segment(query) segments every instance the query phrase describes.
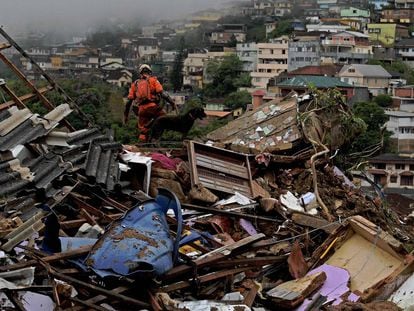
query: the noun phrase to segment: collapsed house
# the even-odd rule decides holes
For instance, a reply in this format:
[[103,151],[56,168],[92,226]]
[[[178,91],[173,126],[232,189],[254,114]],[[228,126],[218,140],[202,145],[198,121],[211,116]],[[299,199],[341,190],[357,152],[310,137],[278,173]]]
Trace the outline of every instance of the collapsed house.
[[[412,228],[403,216],[394,212],[380,193],[374,196],[363,193],[333,164],[330,157],[338,147],[353,139],[364,127],[337,98],[336,105],[324,105],[322,98],[289,96],[280,103],[272,101],[209,134],[204,143],[189,141],[181,148],[163,152],[118,144],[110,134],[92,127],[75,131],[67,120],[69,115],[79,110],[74,101],[56,107],[31,83],[33,93],[19,97],[3,84],[11,100],[0,105],[0,250],[0,293],[3,309],[40,310],[66,309],[125,310],[346,310],[353,308],[360,310],[399,310],[413,305],[411,293],[413,285]],[[38,96],[50,111],[42,116],[29,111],[24,102]],[[9,41],[1,48],[18,45],[0,29],[1,34]],[[49,88],[59,88],[48,75]],[[23,80],[25,75],[13,67]],[[1,51],[0,59],[8,61]],[[334,92],[325,96],[338,96]]]

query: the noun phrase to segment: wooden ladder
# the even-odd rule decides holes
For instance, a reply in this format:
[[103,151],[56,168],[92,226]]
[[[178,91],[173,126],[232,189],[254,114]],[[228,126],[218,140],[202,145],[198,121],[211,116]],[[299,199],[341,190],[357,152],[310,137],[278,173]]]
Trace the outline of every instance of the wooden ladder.
[[[0,29],[0,35],[7,41],[0,44],[0,60],[8,66],[31,90],[32,92],[18,97],[7,85],[5,81],[0,76],[0,88],[12,99],[0,105],[0,111],[16,104],[20,108],[26,108],[25,102],[37,98],[48,111],[54,110],[55,106],[44,94],[50,91],[54,90],[58,92],[74,111],[76,111],[81,118],[88,123],[88,126],[92,126],[93,122],[86,114],[82,112],[80,108],[74,100],[53,80],[51,76],[47,73],[35,62],[31,56],[24,51],[5,31],[1,26]],[[34,69],[38,71],[41,75],[48,83],[47,87],[38,88],[32,83],[20,69],[16,67],[8,57],[2,53],[2,50],[3,50],[13,47],[25,58],[30,62]],[[75,128],[66,120],[64,119],[60,122],[70,131],[75,131]]]

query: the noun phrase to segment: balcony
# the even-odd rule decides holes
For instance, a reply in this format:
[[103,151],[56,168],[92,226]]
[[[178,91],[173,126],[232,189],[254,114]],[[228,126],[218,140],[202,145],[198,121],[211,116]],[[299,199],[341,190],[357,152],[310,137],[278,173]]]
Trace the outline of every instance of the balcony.
[[321,57],[330,57],[336,59],[356,59],[367,60],[372,58],[373,56],[373,54],[361,53],[341,52],[321,52]]
[[340,46],[351,47],[355,46],[355,41],[347,41],[329,40],[326,39],[322,40],[322,45],[325,46]]

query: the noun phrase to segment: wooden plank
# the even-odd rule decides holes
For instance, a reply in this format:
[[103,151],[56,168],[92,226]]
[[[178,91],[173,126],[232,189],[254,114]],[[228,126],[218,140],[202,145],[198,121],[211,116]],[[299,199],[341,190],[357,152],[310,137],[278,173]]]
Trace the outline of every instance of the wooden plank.
[[[261,239],[264,237],[264,234],[260,234],[248,237],[230,245],[224,246],[201,256],[194,261],[194,265],[199,268],[225,259],[231,255],[232,255],[234,251],[244,248]],[[164,275],[164,279],[170,279],[175,277],[186,273],[190,271],[195,267],[187,265],[181,265],[174,268],[169,271]]]
[[[34,92],[46,108],[50,111],[52,111],[55,107],[43,94],[39,92],[39,91],[34,84],[30,82],[22,72],[7,58],[4,54],[0,53],[0,59],[28,86]],[[73,127],[67,120],[63,119],[61,122],[71,131],[75,130]],[[0,27],[0,31],[1,33],[1,29]]]
[[76,303],[86,306],[89,308],[93,309],[91,310],[108,311],[108,309],[95,305],[94,304],[87,301],[81,300],[75,297],[72,297],[69,299]]
[[267,294],[271,299],[275,303],[279,306],[290,309],[294,308],[300,304],[307,297],[314,291],[322,286],[326,279],[326,274],[322,271],[320,272],[306,276],[302,278],[286,282],[279,285],[267,292]]
[[310,227],[316,229],[320,229],[330,234],[334,232],[340,225],[341,224],[335,223],[331,223],[328,221],[322,218],[317,217],[307,214],[296,212],[294,212],[291,217],[292,221],[299,225],[304,226]]
[[[84,246],[79,248],[75,250],[71,250],[66,252],[57,253],[53,255],[41,258],[43,262],[50,263],[75,257],[81,256],[87,254],[91,250],[92,246],[91,245],[89,246]],[[0,266],[0,272],[2,272],[16,270],[32,266],[35,266],[39,264],[39,260],[31,260],[24,262],[20,262],[15,264],[3,266]]]
[[249,258],[242,258],[230,259],[216,262],[216,263],[211,264],[211,267],[234,267],[245,266],[254,267],[252,266],[258,267],[277,263],[284,262],[287,260],[288,256],[286,255],[284,256],[269,256]]
[[242,218],[254,221],[264,221],[276,223],[281,223],[281,221],[275,218],[266,217],[262,216],[258,216],[249,214],[246,214],[230,211],[225,210],[212,207],[206,207],[190,204],[182,204],[182,207],[188,209],[197,211],[204,212],[211,214],[221,215],[239,218]]
[[243,282],[243,286],[249,290],[245,296],[243,303],[249,307],[251,308],[254,302],[257,295],[259,289],[259,285],[255,283],[251,280],[250,279],[245,282]]
[[[251,269],[250,267],[246,267],[242,268],[239,268],[227,270],[224,270],[207,274],[202,276],[198,277],[197,281],[201,283],[203,283],[219,279],[228,276],[236,274],[247,271]],[[185,288],[191,287],[193,283],[189,281],[181,281],[176,283],[162,287],[160,290],[167,293],[170,292]]]
[[97,292],[109,297],[112,297],[123,302],[144,308],[150,308],[149,304],[139,300],[120,294],[112,292],[112,291],[87,283],[60,273],[52,269],[49,273],[59,279],[70,283],[73,285],[77,285]]
[[7,43],[0,43],[0,51],[11,47],[11,44]]
[[25,104],[21,101],[17,95],[5,84],[0,85],[0,86],[5,92],[7,94],[11,97],[13,102],[21,109],[26,108]]
[[[18,97],[19,100],[24,103],[37,97],[37,94],[35,93],[29,93],[31,94],[27,94]],[[2,110],[8,108],[17,103],[13,100],[9,101],[8,101],[0,105],[0,110]],[[40,88],[39,87],[38,91],[43,94],[53,89],[53,87],[49,86],[46,87]]]
[[[86,302],[94,304],[101,302],[106,299],[107,299],[107,296],[103,295],[98,295],[94,297],[87,300],[86,301]],[[112,289],[113,294],[114,293],[120,294],[130,289],[127,287],[118,287],[114,289]]]

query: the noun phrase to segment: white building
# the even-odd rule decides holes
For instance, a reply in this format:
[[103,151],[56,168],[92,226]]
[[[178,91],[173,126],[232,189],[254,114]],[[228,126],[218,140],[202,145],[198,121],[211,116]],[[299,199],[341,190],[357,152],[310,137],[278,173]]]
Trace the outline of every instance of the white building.
[[257,66],[257,70],[251,73],[252,81],[252,85],[257,88],[266,88],[269,79],[279,75],[281,73],[287,71],[288,67],[288,48],[289,38],[285,36],[272,40],[270,43],[257,43],[258,53],[257,57],[258,59]]
[[258,53],[257,44],[253,42],[248,42],[250,43],[241,43],[237,44],[236,49],[236,53],[239,58],[243,63],[243,71],[247,72],[251,72],[256,71],[257,67],[257,60],[258,62],[257,53]]
[[318,24],[310,24],[306,25],[306,28],[308,32],[316,31],[323,32],[333,32],[331,33],[341,32],[350,29],[350,27],[346,25],[334,24],[330,24],[320,23]]
[[189,85],[193,87],[200,88],[200,90],[203,86],[203,79],[204,65],[208,58],[208,53],[190,53],[187,57],[184,62],[183,71],[183,85]]
[[387,130],[393,133],[391,138],[397,148],[398,152],[414,152],[414,112],[396,111],[385,111],[386,115],[389,116],[389,120],[386,124]]

